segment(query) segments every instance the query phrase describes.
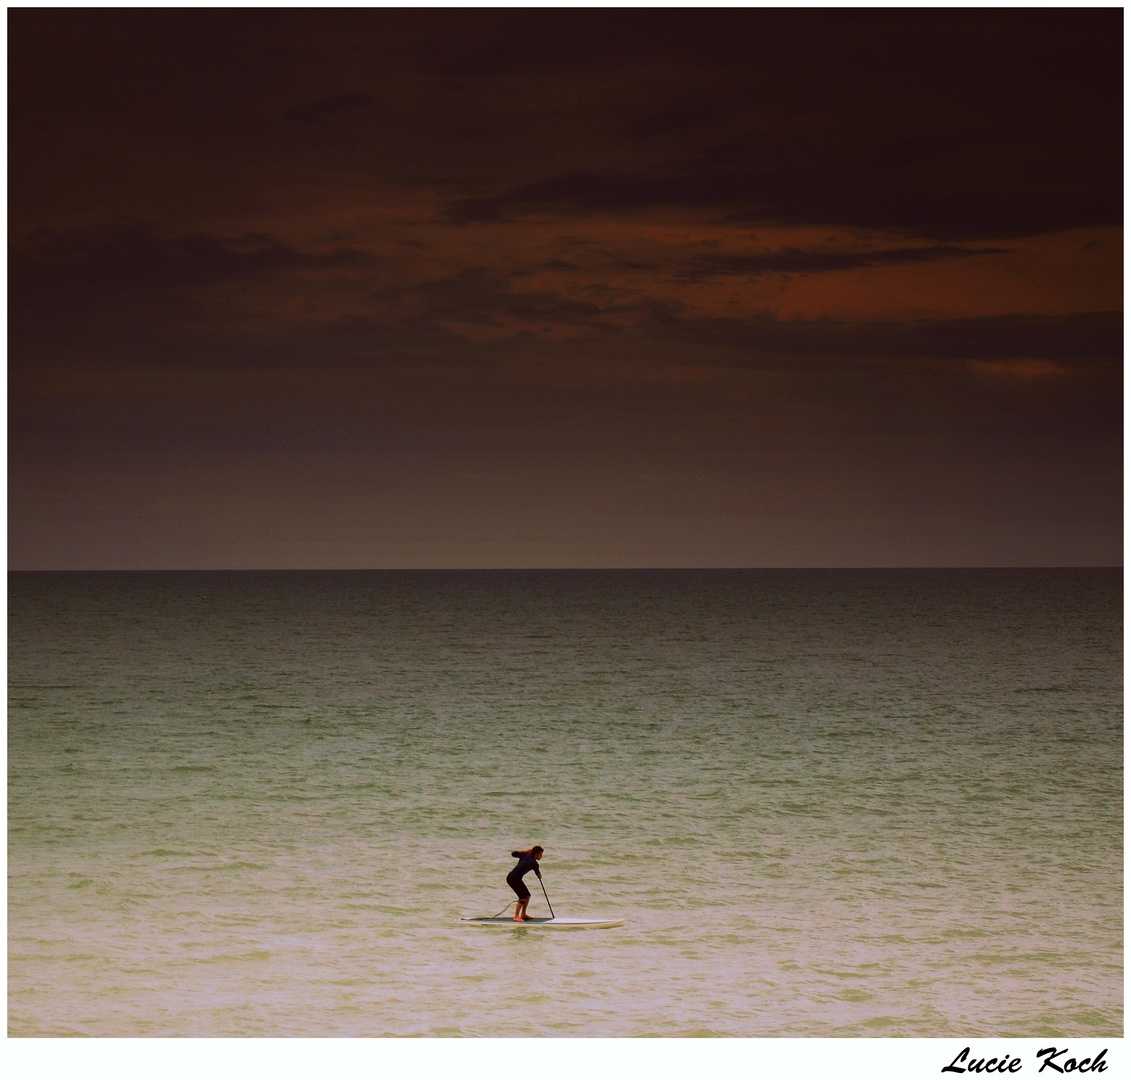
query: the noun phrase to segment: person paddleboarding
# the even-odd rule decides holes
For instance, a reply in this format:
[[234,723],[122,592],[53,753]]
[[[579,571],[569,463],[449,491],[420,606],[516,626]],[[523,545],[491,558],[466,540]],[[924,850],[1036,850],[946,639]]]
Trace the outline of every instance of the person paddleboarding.
[[515,907],[514,922],[532,921],[532,918],[525,913],[531,894],[523,882],[524,875],[532,870],[540,880],[539,860],[545,849],[537,845],[529,849],[511,852],[513,857],[519,860],[516,866],[507,874],[506,881],[519,898]]

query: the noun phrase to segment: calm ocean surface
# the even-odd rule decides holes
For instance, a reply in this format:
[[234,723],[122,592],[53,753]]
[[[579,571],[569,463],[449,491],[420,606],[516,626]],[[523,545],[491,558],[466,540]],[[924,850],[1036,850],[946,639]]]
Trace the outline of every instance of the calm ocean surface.
[[[1122,573],[1117,570],[441,572],[18,574],[9,575],[9,1034],[16,1036],[1117,1036],[1122,1034]],[[618,915],[623,928],[571,933],[464,928],[459,916],[496,914],[507,902],[511,849],[544,844],[543,880],[558,916]],[[546,913],[534,878],[531,914]]]

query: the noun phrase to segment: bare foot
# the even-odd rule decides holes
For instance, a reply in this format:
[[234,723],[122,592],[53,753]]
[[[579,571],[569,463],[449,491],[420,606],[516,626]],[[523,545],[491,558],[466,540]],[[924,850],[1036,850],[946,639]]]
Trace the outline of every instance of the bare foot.
[[522,917],[517,916],[513,918],[513,921],[519,922],[528,921]]

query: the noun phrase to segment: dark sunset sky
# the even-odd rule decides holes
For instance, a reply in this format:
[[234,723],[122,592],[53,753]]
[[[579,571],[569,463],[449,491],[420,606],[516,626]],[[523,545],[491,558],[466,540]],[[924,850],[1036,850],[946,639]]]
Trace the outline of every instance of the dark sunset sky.
[[1120,564],[1121,559],[1122,10],[1087,10],[9,9],[9,564],[16,569],[1046,565]]

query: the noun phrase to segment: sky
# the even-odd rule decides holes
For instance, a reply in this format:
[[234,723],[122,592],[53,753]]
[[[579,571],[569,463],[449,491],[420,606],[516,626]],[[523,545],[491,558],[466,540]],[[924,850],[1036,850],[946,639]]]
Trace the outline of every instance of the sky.
[[9,9],[9,566],[14,569],[999,566],[1116,565],[1122,562],[1122,9]]

